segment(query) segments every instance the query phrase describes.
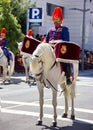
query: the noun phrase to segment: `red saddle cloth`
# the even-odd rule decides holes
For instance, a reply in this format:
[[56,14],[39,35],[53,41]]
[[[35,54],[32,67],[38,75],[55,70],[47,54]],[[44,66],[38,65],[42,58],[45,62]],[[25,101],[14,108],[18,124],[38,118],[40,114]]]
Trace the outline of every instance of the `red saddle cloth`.
[[31,54],[33,53],[33,52],[36,48],[36,47],[42,42],[32,37],[25,36],[23,42],[22,48],[21,51]]
[[54,48],[56,56],[56,58],[60,58],[72,60],[79,60],[80,58],[80,46],[76,44],[77,43],[62,41],[64,42],[57,43]]

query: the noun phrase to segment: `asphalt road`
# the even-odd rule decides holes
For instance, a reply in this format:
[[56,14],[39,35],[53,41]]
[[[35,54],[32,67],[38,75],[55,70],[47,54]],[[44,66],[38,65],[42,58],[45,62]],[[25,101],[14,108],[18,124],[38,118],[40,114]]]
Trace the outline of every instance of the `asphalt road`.
[[[42,127],[37,125],[37,120],[39,115],[39,111],[38,92],[37,87],[36,85],[32,85],[31,88],[25,82],[25,75],[20,73],[16,74],[12,77],[12,81],[11,84],[6,83],[5,85],[0,85],[1,88],[2,86],[2,89],[0,89],[1,105],[0,122],[0,130],[62,130],[60,129],[65,130],[93,130],[93,83],[93,70],[88,70],[90,71],[79,72],[79,75],[77,79],[76,93],[75,104],[75,119],[73,122],[70,118],[70,107],[69,110],[68,117],[69,118],[65,119],[61,117],[63,112],[64,106],[64,98],[62,94],[60,97],[58,93],[58,99],[57,97],[58,104],[57,111],[58,115],[57,122],[57,127],[55,127],[55,128],[51,126],[52,124],[53,109],[52,108],[52,100],[51,89],[46,89],[45,87],[44,94],[44,115]],[[69,107],[70,105],[70,100],[69,102]]]

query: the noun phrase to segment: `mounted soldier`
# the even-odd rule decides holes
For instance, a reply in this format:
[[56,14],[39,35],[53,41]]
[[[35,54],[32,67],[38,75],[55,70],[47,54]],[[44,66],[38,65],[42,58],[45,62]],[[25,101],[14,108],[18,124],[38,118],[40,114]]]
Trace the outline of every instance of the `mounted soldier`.
[[[55,44],[57,44],[59,42],[65,41],[69,41],[69,29],[66,27],[62,25],[61,25],[64,19],[63,15],[62,8],[58,7],[56,7],[53,12],[52,15],[52,20],[54,24],[54,27],[50,28],[46,36],[46,42],[53,46],[54,48]],[[69,86],[72,82],[70,78],[71,70],[71,64],[69,63],[65,63],[61,62],[63,70],[65,73],[67,81],[67,83]]]
[[0,46],[2,49],[4,53],[8,60],[8,64],[10,65],[10,60],[13,60],[11,53],[9,51],[6,46],[7,46],[8,41],[6,37],[6,31],[7,33],[6,28],[2,28],[0,33],[1,35],[0,42]]

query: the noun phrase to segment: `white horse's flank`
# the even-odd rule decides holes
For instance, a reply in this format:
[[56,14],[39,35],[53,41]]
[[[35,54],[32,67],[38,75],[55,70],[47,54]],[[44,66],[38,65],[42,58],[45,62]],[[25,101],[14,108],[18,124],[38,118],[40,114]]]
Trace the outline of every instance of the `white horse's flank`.
[[[60,68],[60,61],[58,61],[56,60],[54,51],[53,50],[51,46],[47,43],[41,43],[36,49],[33,54],[32,57],[31,63],[31,67],[32,73],[36,76],[38,89],[39,93],[40,111],[40,116],[38,122],[39,125],[42,124],[43,112],[43,102],[44,97],[43,92],[44,87],[43,87],[45,84],[52,89],[52,101],[54,114],[53,117],[53,126],[56,126],[57,122],[57,114],[56,110],[57,104],[57,98],[58,86],[60,86],[64,94],[65,103],[65,107],[63,116],[61,117],[67,117],[68,109],[68,97],[71,97],[71,119],[73,119],[75,118],[74,107],[75,88],[76,83],[76,79],[78,75],[78,61],[75,62],[73,61],[68,60],[69,63],[70,61],[74,66],[74,80],[72,81],[72,85],[68,86],[66,84],[66,77],[64,76],[64,72],[61,73]],[[65,61],[64,62],[67,62],[67,60],[62,59]],[[62,63],[64,61],[61,61]],[[60,58],[59,60],[61,60]]]
[[10,82],[11,77],[13,74],[14,70],[15,58],[14,54],[10,51],[11,55],[12,53],[13,60],[11,61],[10,59],[10,65],[8,65],[8,62],[6,56],[5,56],[3,51],[0,47],[0,66],[4,67],[3,68],[3,83],[5,83],[5,81],[9,81]]
[[16,44],[18,44],[18,48],[20,51],[21,56],[22,54],[22,59],[25,70],[26,78],[26,82],[29,83],[29,79],[30,81],[29,76],[30,75],[31,75],[30,62],[31,61],[30,57],[31,55],[22,51],[21,50],[22,46],[22,42]]

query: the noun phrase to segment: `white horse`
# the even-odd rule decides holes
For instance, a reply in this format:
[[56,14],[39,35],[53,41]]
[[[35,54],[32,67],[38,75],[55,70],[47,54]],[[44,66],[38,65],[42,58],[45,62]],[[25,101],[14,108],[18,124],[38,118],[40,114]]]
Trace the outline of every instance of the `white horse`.
[[12,53],[13,60],[10,60],[10,65],[8,65],[8,61],[6,56],[5,56],[3,51],[0,46],[0,66],[4,67],[3,68],[3,85],[6,81],[10,82],[11,77],[13,74],[14,70],[15,58],[14,54],[10,51],[11,55]]
[[[41,43],[36,49],[33,53],[31,59],[31,70],[34,75],[35,75],[37,83],[39,94],[40,112],[39,120],[38,121],[38,125],[40,125],[42,124],[43,112],[43,102],[44,96],[43,92],[44,86],[47,86],[51,88],[52,92],[52,102],[54,114],[53,117],[53,126],[56,126],[57,122],[57,114],[56,110],[57,104],[57,94],[59,90],[58,91],[58,86],[60,86],[63,93],[64,93],[65,105],[64,113],[63,113],[62,117],[67,117],[68,109],[68,98],[70,95],[71,99],[71,119],[75,119],[74,106],[75,88],[76,83],[76,79],[78,75],[78,61],[69,60],[59,59],[59,61],[57,61],[55,55],[54,51],[51,46],[47,43]],[[73,80],[71,85],[69,87],[66,83],[66,78],[63,71],[61,74],[60,67],[60,62],[68,62],[73,64],[74,66],[74,80]]]
[[[27,82],[30,86],[31,85],[30,82],[31,78],[34,78],[30,75],[33,75],[31,74],[30,61],[31,60],[30,57],[31,55],[22,51],[21,50],[22,46],[22,42],[18,42],[20,43],[16,43],[18,44],[18,48],[20,52],[20,53],[22,56],[22,61],[25,69],[26,79],[26,84]],[[34,82],[34,81],[33,80],[33,82]]]

